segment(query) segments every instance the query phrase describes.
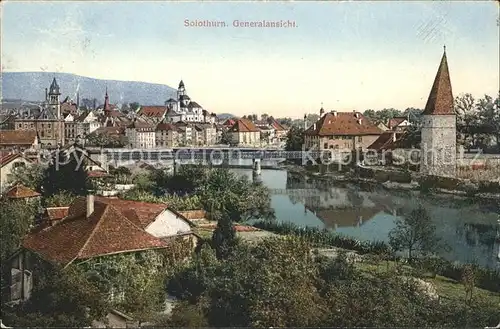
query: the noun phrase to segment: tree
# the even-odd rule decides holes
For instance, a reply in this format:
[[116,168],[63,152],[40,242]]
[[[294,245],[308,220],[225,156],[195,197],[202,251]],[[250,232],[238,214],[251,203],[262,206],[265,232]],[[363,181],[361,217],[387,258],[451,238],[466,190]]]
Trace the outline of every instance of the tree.
[[129,104],[129,107],[131,111],[136,112],[139,107],[140,106],[138,102],[133,102]]
[[489,136],[494,136],[496,140],[497,151],[500,152],[500,91],[499,94],[495,100],[491,96],[485,95],[485,97],[478,102],[478,112],[483,129],[482,129],[485,134]]
[[232,223],[231,217],[232,218],[231,214],[224,213],[217,222],[217,226],[213,233],[212,239],[212,243],[216,251],[217,258],[221,259],[225,259],[229,257],[234,250],[238,243],[238,240],[236,235],[236,231]]
[[13,172],[13,176],[12,183],[18,182],[25,186],[38,191],[40,190],[44,177],[45,172],[42,166],[38,164],[34,164],[27,166],[23,166],[16,168]]
[[68,207],[76,198],[76,196],[70,192],[65,191],[61,191],[58,193],[50,196],[46,198],[45,197],[44,204],[46,207]]
[[25,303],[16,308],[4,318],[5,322],[12,326],[41,327],[86,327],[90,326],[93,320],[99,320],[103,318],[109,309],[107,299],[94,285],[89,282],[77,267],[71,266],[64,269],[53,267],[47,264],[43,264],[37,271],[38,279],[33,289],[30,299]]
[[61,192],[67,192],[76,195],[86,195],[88,187],[87,178],[87,174],[84,167],[84,156],[82,152],[75,150],[67,155],[62,151],[57,150],[54,155],[51,163],[47,169],[46,169],[42,186],[42,193],[46,198]]
[[3,261],[19,248],[22,237],[26,235],[33,226],[36,214],[38,213],[38,209],[36,205],[24,202],[24,200],[14,200],[2,199],[0,202],[0,233],[1,237],[0,260]]
[[285,148],[286,151],[302,151],[302,148],[304,144],[304,130],[302,127],[292,126],[289,130],[287,134],[287,136]]
[[417,252],[425,255],[434,252],[437,248],[442,247],[440,240],[436,235],[436,228],[427,210],[421,206],[418,207],[410,211],[408,215],[396,220],[396,227],[389,232],[389,242],[394,251],[408,251],[408,259],[411,261]]

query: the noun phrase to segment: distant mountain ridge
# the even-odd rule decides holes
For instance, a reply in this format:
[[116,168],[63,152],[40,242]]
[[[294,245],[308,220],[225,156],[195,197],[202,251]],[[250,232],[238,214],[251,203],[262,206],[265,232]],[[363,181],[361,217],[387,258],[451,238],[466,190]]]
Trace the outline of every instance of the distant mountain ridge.
[[52,80],[55,77],[60,88],[62,101],[67,96],[76,101],[77,92],[79,91],[80,101],[85,98],[90,99],[96,98],[98,104],[104,103],[104,96],[107,87],[110,100],[112,104],[137,102],[142,105],[163,105],[166,100],[172,97],[176,97],[176,89],[167,85],[134,81],[105,80],[86,77],[68,73],[40,72],[2,72],[1,83],[2,81],[2,99],[18,99],[34,101],[43,101],[45,97],[45,88],[49,87]]

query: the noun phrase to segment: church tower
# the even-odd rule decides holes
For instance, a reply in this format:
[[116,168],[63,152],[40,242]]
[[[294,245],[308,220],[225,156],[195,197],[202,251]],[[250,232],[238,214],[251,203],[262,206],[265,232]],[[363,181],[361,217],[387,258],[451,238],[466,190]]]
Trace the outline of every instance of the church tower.
[[185,94],[185,86],[183,81],[181,80],[178,87],[177,94],[177,98],[180,102],[182,96],[186,95]]
[[446,49],[445,49],[431,90],[423,114],[423,119],[421,137],[421,164],[420,168],[421,174],[430,175],[454,177],[456,174],[456,158],[457,154],[456,145],[456,117],[454,109],[454,102],[446,54]]
[[48,105],[50,110],[54,115],[57,119],[61,119],[60,102],[59,98],[61,94],[60,95],[60,90],[56,80],[55,77],[54,77],[49,89],[48,96]]

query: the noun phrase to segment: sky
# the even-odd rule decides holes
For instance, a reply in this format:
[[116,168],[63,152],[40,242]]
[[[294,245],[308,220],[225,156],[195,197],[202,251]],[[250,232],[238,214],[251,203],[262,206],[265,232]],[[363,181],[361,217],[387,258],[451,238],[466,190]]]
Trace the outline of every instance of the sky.
[[[391,108],[424,107],[445,45],[454,95],[470,93],[477,97],[487,94],[494,96],[500,91],[498,1],[439,1],[413,1],[271,2],[267,1],[241,2],[199,2],[67,1],[26,1],[2,1],[2,70],[64,72],[102,79],[140,81],[165,84],[176,88],[181,79],[185,82],[188,95],[208,110],[216,113],[251,114],[271,113],[276,116],[300,117],[305,113],[317,112],[322,105],[326,110],[344,111]],[[234,27],[233,21],[289,21],[295,23],[295,27],[280,28]],[[186,21],[223,21],[226,27],[186,27]]]

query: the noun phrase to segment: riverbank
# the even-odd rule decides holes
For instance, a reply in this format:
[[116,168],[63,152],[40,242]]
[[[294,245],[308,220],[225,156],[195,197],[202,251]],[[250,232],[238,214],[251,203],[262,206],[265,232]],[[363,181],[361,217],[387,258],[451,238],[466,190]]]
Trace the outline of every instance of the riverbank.
[[[500,202],[500,192],[496,190],[498,183],[494,181],[490,182],[476,182],[468,180],[464,180],[434,177],[419,177],[415,174],[403,171],[385,171],[384,174],[373,178],[365,177],[355,170],[345,171],[320,173],[315,169],[303,167],[287,163],[280,166],[285,170],[292,175],[302,176],[309,181],[315,181],[319,183],[338,184],[344,184],[349,183],[358,185],[362,188],[370,190],[379,188],[390,191],[405,191],[417,193],[423,193],[427,195],[448,195],[463,198],[469,198],[491,202]],[[386,180],[386,178],[390,178],[391,174],[394,176],[402,176],[401,181],[396,181]],[[448,182],[443,183],[439,180],[448,180],[453,181],[451,184]]]

